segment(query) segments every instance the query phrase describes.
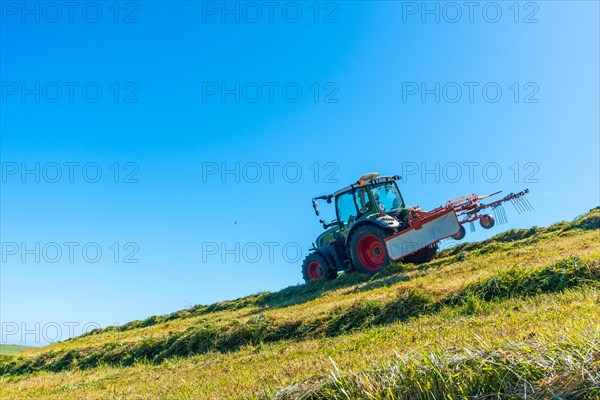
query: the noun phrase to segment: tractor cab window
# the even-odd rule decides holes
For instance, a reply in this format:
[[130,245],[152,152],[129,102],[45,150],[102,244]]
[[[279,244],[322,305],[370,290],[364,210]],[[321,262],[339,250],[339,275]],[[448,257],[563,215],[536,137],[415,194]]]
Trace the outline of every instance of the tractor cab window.
[[359,214],[363,214],[371,210],[371,205],[367,190],[368,189],[362,188],[358,188],[355,192],[356,203],[358,207],[358,210]]
[[403,200],[394,182],[388,182],[377,186],[374,186],[371,190],[377,209],[382,212],[396,209],[400,208],[404,206]]
[[372,208],[367,189],[363,188],[359,188],[354,192],[349,192],[339,196],[337,199],[338,220],[346,225],[354,223],[358,215],[361,215],[371,210]]
[[337,198],[337,207],[338,221],[345,225],[353,222],[356,218],[357,213],[356,206],[353,196],[351,192],[340,195]]

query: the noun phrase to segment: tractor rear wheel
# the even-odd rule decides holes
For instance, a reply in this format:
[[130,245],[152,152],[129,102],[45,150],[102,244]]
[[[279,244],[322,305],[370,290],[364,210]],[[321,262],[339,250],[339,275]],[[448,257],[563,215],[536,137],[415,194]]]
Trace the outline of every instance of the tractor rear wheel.
[[333,270],[326,259],[322,254],[318,253],[310,253],[305,259],[302,266],[302,271],[305,282],[316,280],[329,280],[337,278],[337,271]]
[[370,274],[374,274],[382,268],[388,265],[390,261],[384,239],[390,235],[386,230],[374,225],[363,225],[356,230],[352,235],[349,241],[349,251],[351,260],[356,270],[363,273]]

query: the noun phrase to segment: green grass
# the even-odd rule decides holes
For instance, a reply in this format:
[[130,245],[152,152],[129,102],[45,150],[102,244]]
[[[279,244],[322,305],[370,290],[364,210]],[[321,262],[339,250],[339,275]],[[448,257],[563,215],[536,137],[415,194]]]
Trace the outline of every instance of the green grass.
[[466,348],[459,352],[444,350],[415,352],[406,357],[399,357],[391,363],[373,370],[358,372],[341,371],[334,363],[330,374],[317,380],[313,379],[281,389],[273,396],[265,396],[265,398],[286,399],[306,398],[315,399],[391,398],[422,399],[486,398],[519,399],[531,398],[544,399],[561,399],[565,398],[596,399],[600,398],[600,368],[597,348],[600,344],[600,335],[597,331],[592,333],[571,333],[558,340],[540,340],[532,343],[508,342],[501,347],[489,345],[474,334],[478,344]]
[[182,311],[95,331],[74,339],[14,355],[0,357],[0,398],[153,398],[178,399],[251,397],[259,399],[398,398],[524,398],[600,398],[600,312],[600,210],[596,209],[571,222],[563,222],[549,227],[507,231],[483,242],[463,244],[440,253],[436,259],[424,265],[392,265],[373,277],[356,274],[344,275],[334,281],[295,286],[273,293],[263,293],[211,305],[199,305]]
[[8,355],[34,348],[35,347],[30,346],[12,345],[0,344],[0,355]]

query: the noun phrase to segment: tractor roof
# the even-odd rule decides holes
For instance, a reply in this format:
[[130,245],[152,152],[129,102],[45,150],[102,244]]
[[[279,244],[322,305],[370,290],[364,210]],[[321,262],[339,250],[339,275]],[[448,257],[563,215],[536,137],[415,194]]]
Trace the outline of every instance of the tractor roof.
[[331,199],[347,192],[349,192],[357,188],[364,186],[372,185],[385,182],[390,182],[401,179],[401,177],[397,175],[391,176],[383,176],[379,177],[379,174],[374,173],[370,174],[367,174],[360,178],[357,182],[343,188],[337,191],[332,194],[315,197],[314,200],[323,199],[328,201],[326,202],[331,202]]

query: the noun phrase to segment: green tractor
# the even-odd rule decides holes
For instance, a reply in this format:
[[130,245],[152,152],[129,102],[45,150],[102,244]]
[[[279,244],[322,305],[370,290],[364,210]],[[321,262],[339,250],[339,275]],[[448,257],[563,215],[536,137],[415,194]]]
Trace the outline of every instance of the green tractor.
[[465,235],[463,224],[478,220],[483,228],[488,229],[494,226],[495,220],[491,215],[479,213],[485,208],[491,207],[504,219],[504,212],[500,207],[502,202],[524,196],[528,191],[508,195],[502,199],[489,204],[481,204],[480,200],[496,194],[485,196],[470,195],[449,201],[445,205],[428,212],[416,207],[407,207],[396,183],[400,176],[381,176],[377,173],[371,173],[363,176],[355,183],[343,188],[332,194],[316,197],[312,201],[316,215],[319,216],[318,199],[335,204],[336,218],[331,222],[320,220],[325,230],[316,240],[310,249],[311,253],[305,259],[302,266],[304,281],[334,279],[340,271],[374,274],[392,261],[399,261],[405,263],[423,263],[432,260],[436,255],[439,241],[450,237],[460,241]]

